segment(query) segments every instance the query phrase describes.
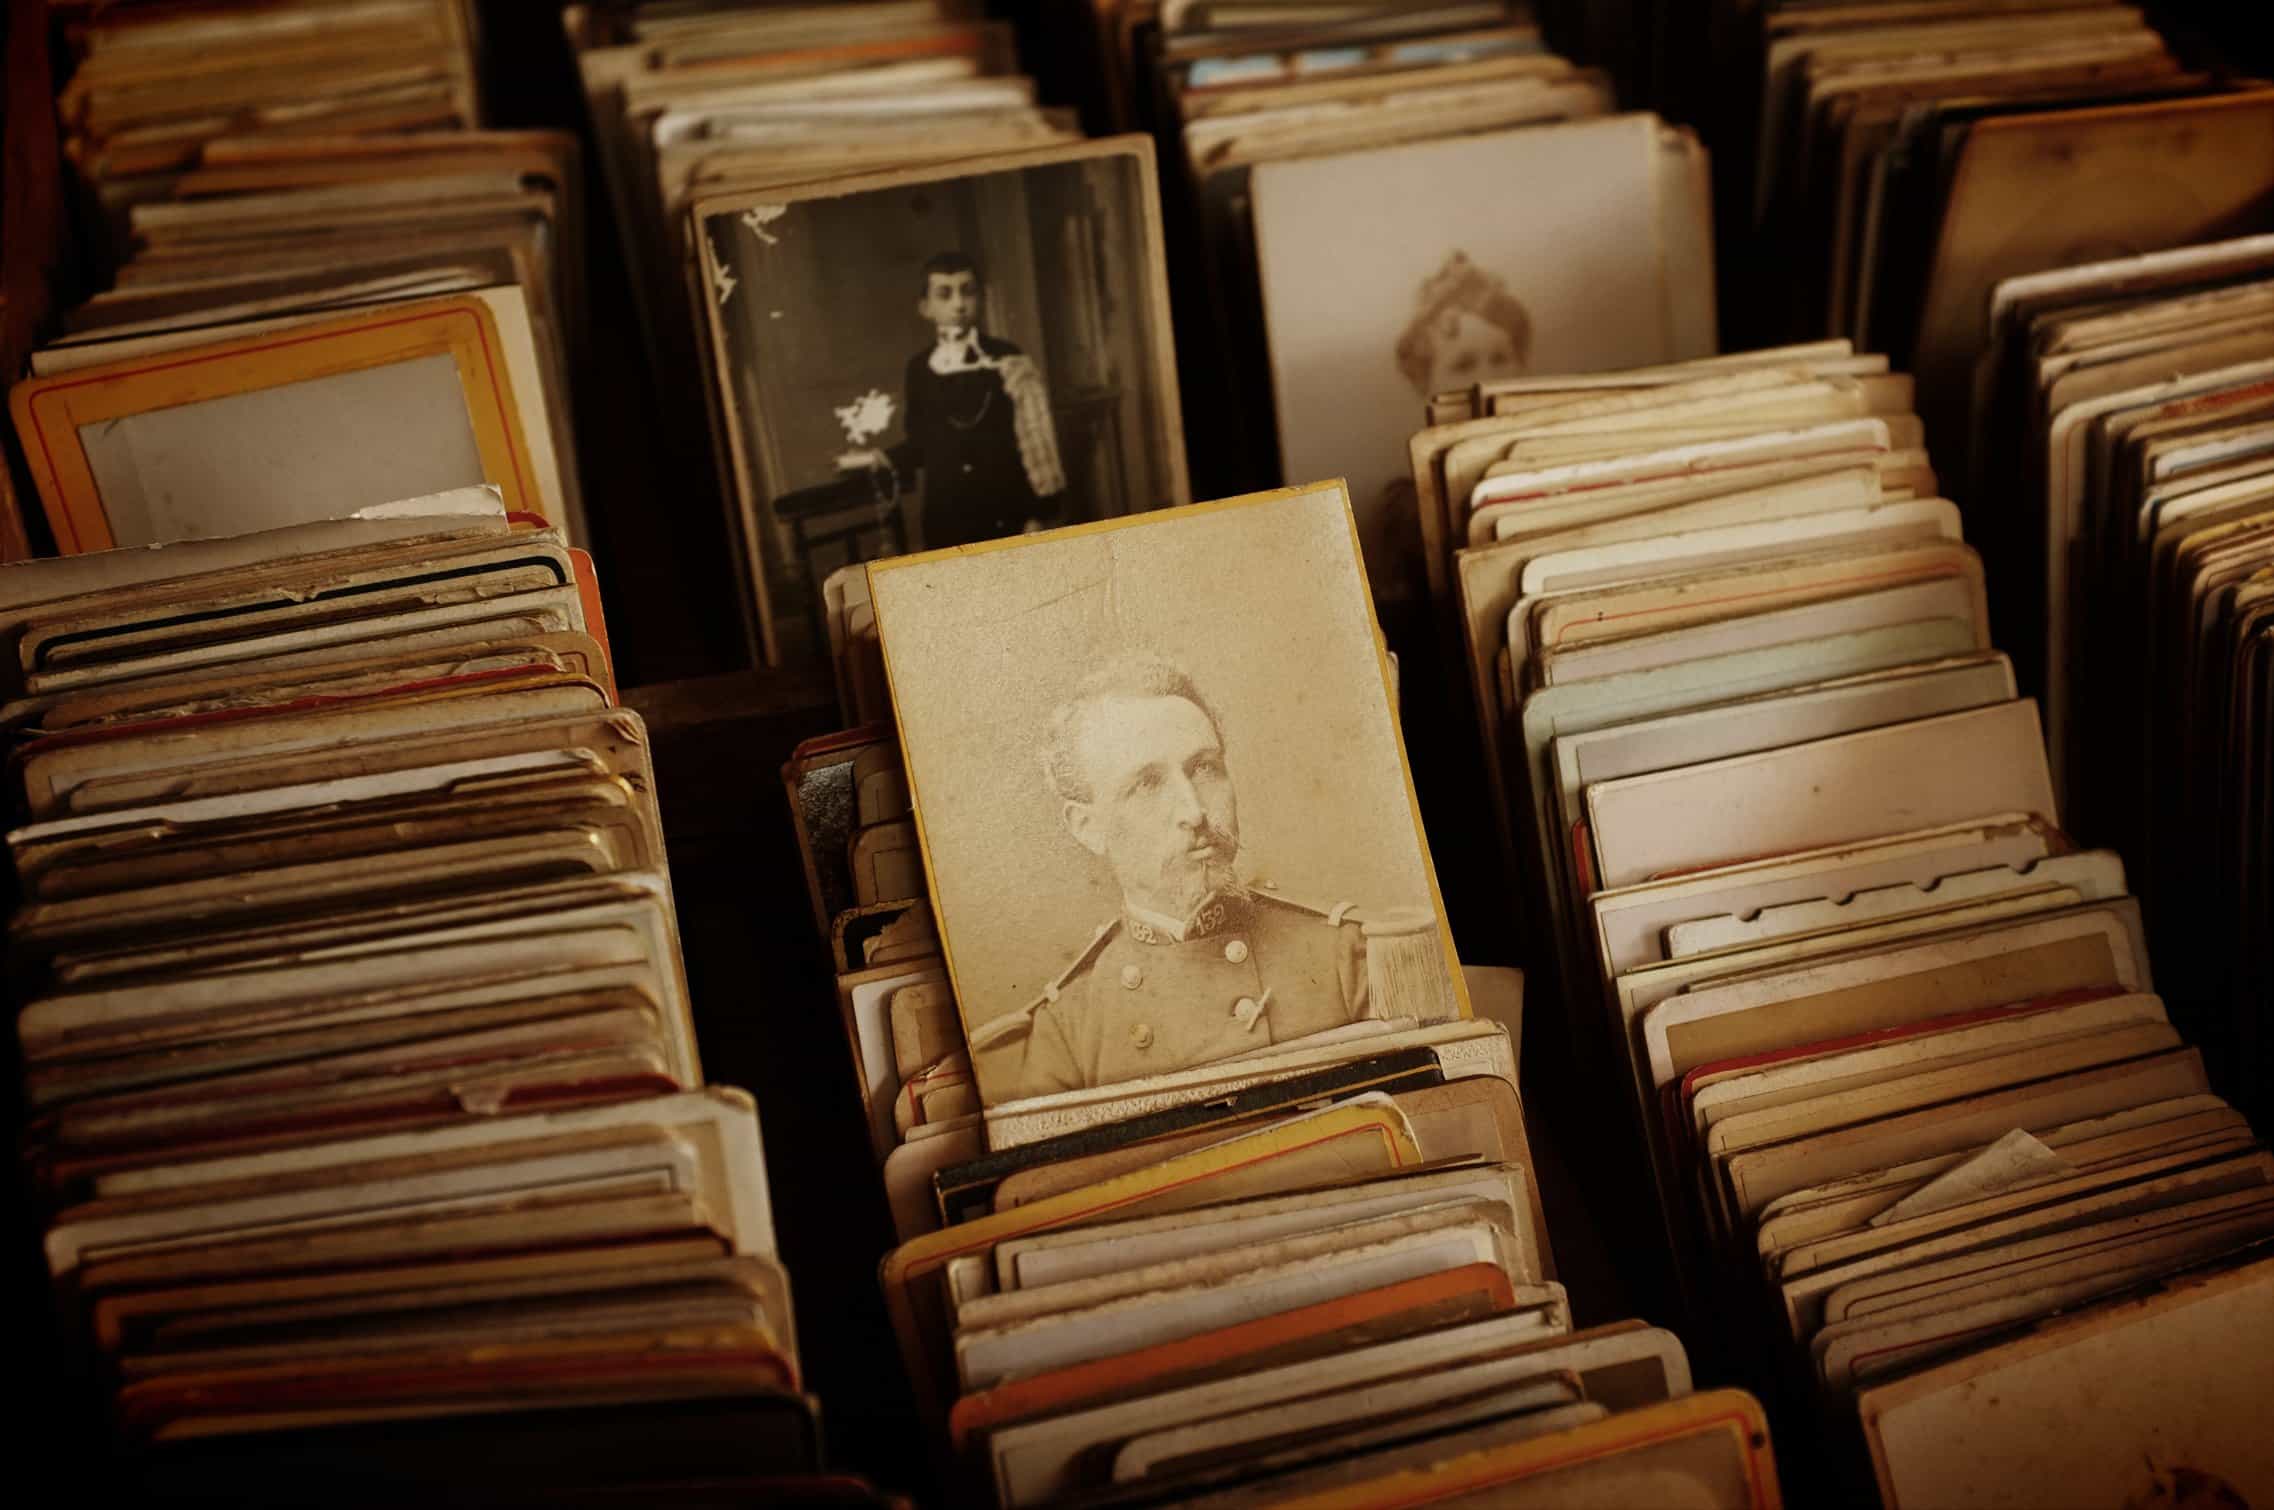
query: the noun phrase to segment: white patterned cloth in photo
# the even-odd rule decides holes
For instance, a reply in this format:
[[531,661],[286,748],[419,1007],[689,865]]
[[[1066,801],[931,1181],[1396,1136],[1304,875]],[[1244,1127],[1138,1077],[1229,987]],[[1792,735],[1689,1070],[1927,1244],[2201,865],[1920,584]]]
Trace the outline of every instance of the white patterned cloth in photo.
[[1063,491],[1066,484],[1046,388],[1036,363],[1023,355],[1004,359],[998,370],[1013,406],[1015,431],[1028,480],[1037,498],[1048,498]]

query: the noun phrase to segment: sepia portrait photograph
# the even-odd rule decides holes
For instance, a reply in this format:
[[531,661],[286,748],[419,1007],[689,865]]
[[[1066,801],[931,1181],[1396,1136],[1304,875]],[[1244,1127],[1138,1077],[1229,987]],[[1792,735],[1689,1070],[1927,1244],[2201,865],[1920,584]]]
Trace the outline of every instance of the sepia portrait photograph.
[[746,551],[769,657],[779,663],[820,653],[821,588],[833,572],[875,558],[963,545],[1181,503],[1187,492],[1151,142],[1129,137],[700,201],[695,207],[708,316]]
[[[1528,374],[1589,372],[1701,355],[1667,319],[1669,276],[1710,288],[1710,270],[1667,267],[1665,215],[1683,212],[1661,201],[1659,128],[1649,117],[1616,116],[1256,165],[1251,176],[1255,242],[1283,475],[1291,480],[1340,476],[1348,481],[1375,590],[1388,601],[1413,581],[1420,542],[1413,515],[1406,445],[1433,396]],[[1315,255],[1326,241],[1338,247],[1333,260]]]
[[1345,491],[1330,483],[873,565],[870,578],[935,909],[985,1105],[1108,1086],[1250,1056],[1310,1038],[1465,1016],[1458,974],[1417,812]]

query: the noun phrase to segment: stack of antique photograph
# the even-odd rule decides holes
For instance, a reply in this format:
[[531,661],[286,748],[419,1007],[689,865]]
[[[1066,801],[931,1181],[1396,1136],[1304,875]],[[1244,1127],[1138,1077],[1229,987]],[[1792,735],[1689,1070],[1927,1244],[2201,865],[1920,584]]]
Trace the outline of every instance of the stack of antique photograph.
[[[1616,1079],[1653,1176],[1683,1311],[1730,1356],[1760,1359],[1834,1454],[1857,1431],[1882,1499],[1894,1505],[1965,1503],[1983,1486],[2039,1503],[2084,1503],[2142,1440],[2240,1443],[2246,1412],[2215,1423],[2216,1394],[2159,1400],[2151,1391],[2270,1282],[2274,1159],[2215,1089],[2204,1058],[2157,990],[2123,856],[2066,833],[2037,701],[2016,696],[2015,664],[1992,646],[1984,567],[1918,451],[1909,382],[1838,343],[1609,376],[1576,392],[1543,380],[1478,390],[1494,417],[1432,427],[1415,436],[1416,481],[1451,507],[1458,622],[1471,658],[1482,758],[1501,794],[1505,842],[1544,932],[1538,979],[1557,978],[1574,1052]],[[2037,1425],[2109,1389],[2140,1424],[2088,1451]],[[1681,428],[1723,439],[1662,447]]]
[[123,1504],[549,1506],[2143,1506],[2274,1504],[2264,1370],[2274,1328],[2274,350],[2274,49],[2212,0],[11,0],[0,55],[0,653],[16,1306],[34,1459]]
[[254,530],[487,482],[501,489],[509,508],[542,516],[588,544],[569,392],[571,351],[582,338],[583,175],[574,136],[558,130],[477,130],[466,0],[415,0],[338,10],[322,4],[189,8],[128,5],[98,9],[73,34],[80,58],[54,102],[84,194],[86,248],[112,269],[108,283],[56,316],[29,355],[28,376],[45,380],[11,395],[26,465],[58,547],[86,552]]
[[[856,898],[831,924],[841,1010],[901,1243],[884,1259],[882,1284],[931,1446],[956,1492],[1015,1506],[1102,1495],[1145,1502],[1246,1503],[1412,1479],[1449,1494],[1530,1478],[1551,1497],[1622,1483],[1760,1484],[1774,1478],[1765,1418],[1742,1391],[1695,1391],[1680,1338],[1634,1319],[1575,1332],[1541,1205],[1516,1072],[1522,979],[1454,958],[1409,781],[1347,493],[1332,483],[875,564],[868,587],[899,736],[836,735],[801,748],[784,770],[818,904]],[[1341,822],[1321,831],[1309,795],[1332,785]],[[1040,917],[1017,900],[1038,890],[1059,902]],[[1318,675],[1284,675],[1296,645]]]
[[[437,1470],[539,1492],[597,1482],[633,1489],[687,1473],[770,1471],[786,1495],[819,1466],[815,1408],[800,1392],[794,1323],[751,1098],[702,1081],[643,723],[617,706],[589,560],[549,528],[511,524],[494,488],[408,501],[374,516],[14,566],[5,574],[16,910],[8,929],[27,1122],[23,1151],[61,1321],[126,1441],[156,1445],[140,1493],[231,1498],[234,1480],[261,1462],[334,1461],[378,1490],[406,1495]],[[562,1432],[576,1450],[536,1450]]]

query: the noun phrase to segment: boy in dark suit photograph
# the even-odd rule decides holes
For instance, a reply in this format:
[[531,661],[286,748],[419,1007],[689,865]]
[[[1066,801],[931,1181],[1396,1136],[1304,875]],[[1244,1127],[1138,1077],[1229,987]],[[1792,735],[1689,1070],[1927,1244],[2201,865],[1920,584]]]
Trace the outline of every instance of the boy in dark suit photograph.
[[890,469],[904,486],[922,480],[920,548],[941,548],[1011,535],[1059,518],[1066,486],[1047,392],[1033,359],[1013,343],[979,332],[985,285],[971,257],[949,250],[926,261],[917,313],[935,329],[935,343],[910,357],[905,370],[904,440],[889,449],[859,448],[836,458],[840,470]]

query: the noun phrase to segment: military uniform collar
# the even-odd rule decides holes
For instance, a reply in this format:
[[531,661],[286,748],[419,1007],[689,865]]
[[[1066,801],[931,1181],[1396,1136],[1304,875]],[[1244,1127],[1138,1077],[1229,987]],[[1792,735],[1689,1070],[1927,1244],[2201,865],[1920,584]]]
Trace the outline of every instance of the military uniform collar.
[[1126,930],[1133,941],[1145,944],[1183,943],[1209,937],[1235,925],[1245,911],[1246,894],[1237,888],[1227,888],[1217,892],[1197,907],[1186,919],[1179,921],[1125,901],[1124,909]]

